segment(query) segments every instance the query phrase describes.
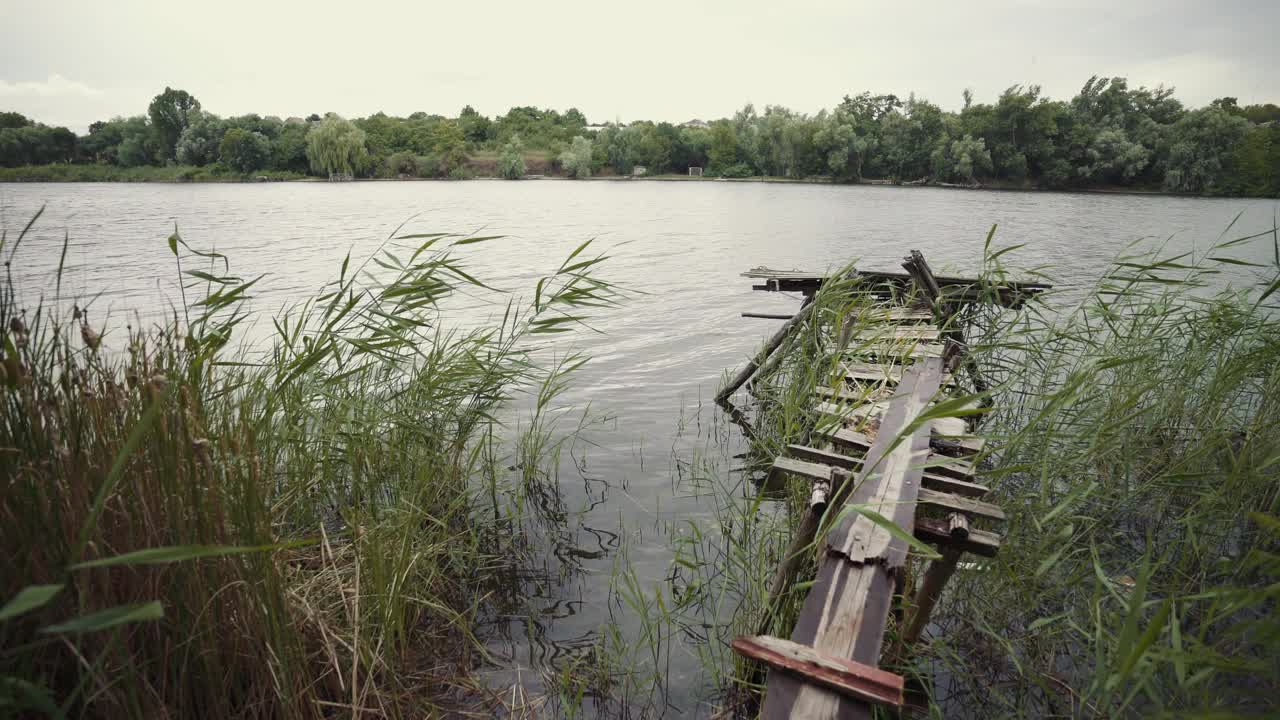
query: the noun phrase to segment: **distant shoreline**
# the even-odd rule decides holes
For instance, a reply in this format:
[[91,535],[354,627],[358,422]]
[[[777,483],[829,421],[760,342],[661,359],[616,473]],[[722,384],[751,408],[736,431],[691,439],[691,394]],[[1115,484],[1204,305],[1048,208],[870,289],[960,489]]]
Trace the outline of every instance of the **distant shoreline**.
[[[578,179],[554,175],[530,175],[519,181],[512,181],[493,176],[479,176],[468,178],[429,178],[409,177],[387,178],[359,178],[344,182],[357,183],[382,182],[456,182],[479,181],[520,182],[545,181],[580,182],[639,182],[785,184],[938,189],[977,191],[1078,193],[1237,199],[1276,199],[1260,196],[1202,194],[1170,192],[1153,188],[1105,187],[1082,188],[1047,188],[1027,183],[979,183],[972,185],[945,183],[895,183],[880,179],[868,179],[855,183],[844,183],[821,177],[797,178],[766,176],[735,178],[665,174],[648,176],[601,175]],[[162,167],[118,168],[107,166],[70,165],[0,168],[0,184],[147,183],[171,184],[328,183],[328,179],[294,173],[275,172],[253,175],[215,175],[207,173],[186,175],[187,170]],[[84,168],[104,168],[99,172],[47,172],[49,167]]]

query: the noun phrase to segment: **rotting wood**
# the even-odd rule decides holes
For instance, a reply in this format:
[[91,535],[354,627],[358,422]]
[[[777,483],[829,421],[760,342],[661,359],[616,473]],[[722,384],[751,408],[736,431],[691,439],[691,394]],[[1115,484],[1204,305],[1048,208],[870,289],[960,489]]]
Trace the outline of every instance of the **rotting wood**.
[[[877,665],[897,569],[906,559],[906,544],[860,513],[851,513],[840,518],[824,539],[826,550],[817,579],[809,591],[791,640],[810,645],[820,654],[849,658],[868,665]],[[922,473],[919,463],[928,452],[928,430],[922,425],[899,443],[897,436],[925,409],[939,387],[942,373],[941,359],[920,362],[905,375],[901,387],[905,390],[891,405],[847,503],[867,505],[905,529],[913,528],[914,504]],[[869,717],[869,707],[786,675],[771,673],[763,713],[767,717],[834,718],[838,716]]]
[[[814,410],[821,414],[836,418],[842,422],[855,421],[860,422],[882,416],[891,405],[890,401],[878,401],[860,405],[843,405],[838,403],[820,402],[814,406]],[[963,419],[958,417],[940,417],[927,422],[934,434],[961,447],[966,447],[965,443],[974,438],[968,432],[967,425]]]
[[[1018,308],[1029,298],[1051,289],[1050,285],[1044,283],[1013,281],[1003,282],[997,286],[984,288],[978,278],[935,276],[936,281],[947,301],[968,303],[993,302],[1009,308]],[[826,276],[805,271],[783,271],[764,268],[757,268],[742,274],[743,277],[764,280],[764,284],[752,285],[755,290],[779,292],[814,292],[827,280]],[[902,287],[912,279],[909,273],[889,271],[870,271],[860,270],[855,272],[855,276],[871,286],[885,284]]]
[[810,647],[788,640],[769,636],[737,637],[732,643],[732,648],[741,655],[811,680],[847,696],[875,704],[900,707],[904,700],[904,682],[902,677],[873,666],[842,658],[822,655]]
[[[788,446],[788,452],[803,461],[807,461],[807,465],[780,465],[778,461],[785,458],[776,458],[773,469],[777,471],[790,473],[818,481],[828,481],[830,471],[818,469],[825,466],[848,470],[854,470],[862,466],[862,458],[842,454],[832,451],[792,444]],[[922,481],[924,488],[944,493],[951,493],[967,497],[978,498],[990,491],[987,487],[973,482],[928,472],[930,460],[926,460]],[[770,489],[777,489],[777,485],[771,485]],[[772,482],[772,477],[767,482]]]
[[780,320],[789,320],[794,317],[794,313],[780,314],[774,313],[741,312],[741,317],[746,318]]
[[938,328],[931,326],[906,326],[886,325],[880,328],[861,329],[854,337],[859,340],[873,340],[882,341],[886,340],[903,341],[934,341],[939,339],[942,334]]
[[954,537],[947,521],[942,519],[923,517],[917,517],[914,530],[914,534],[918,539],[944,547],[953,547],[961,551],[985,557],[995,557],[1001,544],[1000,536],[992,532],[970,528],[967,538],[959,539]]
[[[879,661],[885,623],[892,607],[904,630],[908,621],[918,623],[913,640],[927,627],[931,604],[909,618],[903,616],[908,604],[894,601],[908,590],[905,544],[861,513],[842,511],[848,502],[869,507],[920,539],[939,546],[943,559],[930,564],[929,595],[912,594],[935,604],[957,562],[964,551],[990,558],[1001,546],[998,534],[972,526],[975,520],[1002,521],[1005,515],[999,507],[981,500],[989,488],[971,481],[985,441],[970,424],[981,416],[936,418],[913,428],[911,421],[933,401],[932,393],[945,384],[954,396],[957,386],[952,375],[963,362],[981,392],[983,379],[969,357],[960,322],[962,303],[983,302],[1016,306],[1049,286],[1032,283],[989,287],[971,279],[935,277],[921,253],[913,251],[903,264],[908,273],[849,273],[864,282],[850,284],[847,301],[880,303],[850,314],[825,344],[845,359],[841,380],[815,390],[814,410],[838,421],[820,420],[809,436],[814,446],[792,444],[770,469],[766,488],[788,478],[809,480],[809,502],[771,584],[760,635],[768,633],[801,564],[818,555],[818,573],[805,595],[804,607],[791,635],[796,650],[787,659],[849,658],[872,669]],[[869,699],[836,694],[810,673],[767,662],[756,645],[754,657],[778,671],[769,674],[763,717],[870,717]],[[756,270],[746,275],[765,279],[761,290],[803,292],[809,300],[825,280],[799,271]],[[785,359],[785,336],[741,382],[763,377]],[[931,396],[920,400],[918,382],[926,368],[933,374]],[[928,298],[932,313],[903,306],[913,298]],[[738,639],[734,649],[753,641],[786,642],[767,637]],[[899,659],[902,645],[889,650]],[[920,402],[910,413],[901,408]]]
[[1003,522],[1006,518],[1004,511],[998,506],[990,503],[927,489],[922,489],[919,494],[918,502],[956,512]]
[[747,365],[743,367],[717,395],[715,399],[719,401],[726,399],[741,387],[783,342],[793,329],[802,322],[811,313],[814,306],[811,297],[806,299],[802,308],[777,331],[765,344],[761,350]]
[[927,625],[932,612],[947,582],[954,572],[963,551],[956,546],[947,546],[941,550],[942,557],[930,562],[915,598],[915,609],[902,635],[903,646],[909,647],[917,642]]

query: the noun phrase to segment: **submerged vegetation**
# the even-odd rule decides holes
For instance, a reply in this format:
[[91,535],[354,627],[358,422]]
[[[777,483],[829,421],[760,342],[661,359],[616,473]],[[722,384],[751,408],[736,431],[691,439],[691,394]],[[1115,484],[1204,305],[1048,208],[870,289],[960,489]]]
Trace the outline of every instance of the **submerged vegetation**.
[[[465,254],[492,238],[398,231],[363,265],[345,259],[335,279],[308,300],[275,318],[271,346],[234,349],[257,281],[232,275],[228,258],[189,246],[176,232],[169,240],[188,304],[153,326],[103,327],[89,309],[23,304],[8,274],[0,291],[0,405],[1,538],[0,713],[92,717],[316,717],[372,715],[422,717],[437,709],[480,709],[501,701],[471,679],[486,654],[474,631],[523,558],[521,502],[557,450],[556,399],[581,357],[539,362],[540,338],[570,330],[584,319],[583,311],[616,303],[620,291],[595,275],[602,260],[582,245],[531,291],[531,300],[505,299],[506,311],[492,327],[450,328],[445,305],[455,291],[498,293],[465,270]],[[531,396],[531,429],[522,438],[502,436],[513,399]],[[25,231],[0,245],[7,264],[20,261]],[[508,467],[516,451],[523,471]]]
[[457,178],[478,175],[512,178],[511,164],[494,167],[483,156],[510,153],[509,144],[518,137],[546,171],[570,176],[629,175],[640,165],[650,174],[686,174],[689,167],[706,168],[709,175],[730,178],[762,176],[854,182],[870,179],[898,183],[994,184],[1001,187],[1116,188],[1244,196],[1280,197],[1280,108],[1271,103],[1243,106],[1226,96],[1200,108],[1187,108],[1168,87],[1130,88],[1125,78],[1094,77],[1070,100],[1051,100],[1035,85],[1009,87],[992,103],[977,102],[967,89],[960,110],[950,112],[924,98],[865,92],[845,96],[837,106],[811,115],[772,105],[759,112],[750,103],[729,118],[682,123],[639,121],[590,126],[581,111],[516,107],[492,119],[467,106],[454,118],[419,111],[402,118],[380,113],[349,121],[332,114],[283,119],[253,114],[223,118],[204,110],[194,95],[169,88],[154,98],[147,115],[94,122],[85,136],[41,124],[14,112],[0,113],[0,180],[55,180],[41,166],[70,165],[63,178],[104,179],[94,166],[134,167],[175,164],[216,167],[215,175],[272,171],[324,176]]
[[[1280,238],[1274,230],[1182,254],[1147,253],[1119,258],[1095,286],[1049,293],[1012,312],[972,306],[970,346],[991,388],[980,394],[962,373],[959,390],[987,407],[981,433],[989,439],[978,473],[1009,517],[1000,553],[992,559],[967,558],[941,600],[923,642],[903,654],[891,622],[882,663],[920,689],[933,717],[1263,717],[1280,710],[1280,372]],[[815,389],[842,375],[837,327],[854,336],[865,302],[850,294],[854,281],[827,282],[814,300],[813,321],[787,342],[785,360],[755,381],[753,412],[718,412],[705,448],[677,460],[679,493],[703,498],[716,521],[669,528],[674,556],[666,585],[651,590],[623,563],[614,579],[619,602],[643,618],[637,639],[614,648],[617,672],[633,688],[655,687],[654,704],[707,702],[726,716],[753,717],[763,688],[759,671],[729,651],[728,642],[739,635],[789,635],[810,583],[802,582],[770,606],[769,584],[807,506],[809,486],[796,480],[779,495],[761,486],[763,471],[789,442],[804,444],[820,419],[811,410]],[[674,654],[697,656],[705,673],[704,695],[693,700],[670,685],[662,669]],[[982,284],[993,288],[1005,279],[1005,251],[988,250]],[[727,422],[744,423],[746,454],[736,455]]]

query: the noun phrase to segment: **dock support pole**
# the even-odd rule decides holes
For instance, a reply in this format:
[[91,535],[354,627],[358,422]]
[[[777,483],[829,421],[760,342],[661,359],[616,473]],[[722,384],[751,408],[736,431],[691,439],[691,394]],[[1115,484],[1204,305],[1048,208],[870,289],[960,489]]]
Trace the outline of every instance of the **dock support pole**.
[[[954,546],[948,545],[942,548],[942,557],[931,562],[925,573],[916,597],[914,613],[902,636],[902,643],[905,648],[916,643],[928,624],[932,612],[947,582],[954,572],[963,551]],[[963,514],[953,513],[947,518],[952,537],[960,541],[969,536],[969,521]]]

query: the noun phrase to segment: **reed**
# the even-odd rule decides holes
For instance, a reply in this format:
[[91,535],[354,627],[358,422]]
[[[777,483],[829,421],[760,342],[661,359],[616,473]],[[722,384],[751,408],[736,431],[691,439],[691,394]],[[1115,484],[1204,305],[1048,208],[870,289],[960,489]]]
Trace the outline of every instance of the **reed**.
[[[468,274],[465,258],[498,238],[398,232],[359,267],[347,256],[333,281],[274,320],[274,338],[267,348],[236,345],[257,279],[235,276],[226,257],[191,247],[175,232],[169,242],[188,303],[165,322],[119,331],[94,324],[80,307],[69,318],[51,306],[25,306],[8,276],[0,296],[4,375],[0,396],[0,532],[4,606],[0,614],[0,703],[6,712],[83,717],[237,717],[424,716],[440,710],[484,711],[497,701],[471,674],[486,655],[472,629],[528,551],[521,541],[532,468],[553,460],[555,400],[583,357],[543,363],[542,345],[620,298],[619,289],[595,276],[603,259],[581,245],[522,301]],[[452,330],[442,302],[462,289],[493,294],[506,310],[492,327]],[[505,433],[519,397],[536,396],[523,439]],[[0,246],[8,265],[17,261],[28,228]],[[515,447],[525,474],[506,472]]]

